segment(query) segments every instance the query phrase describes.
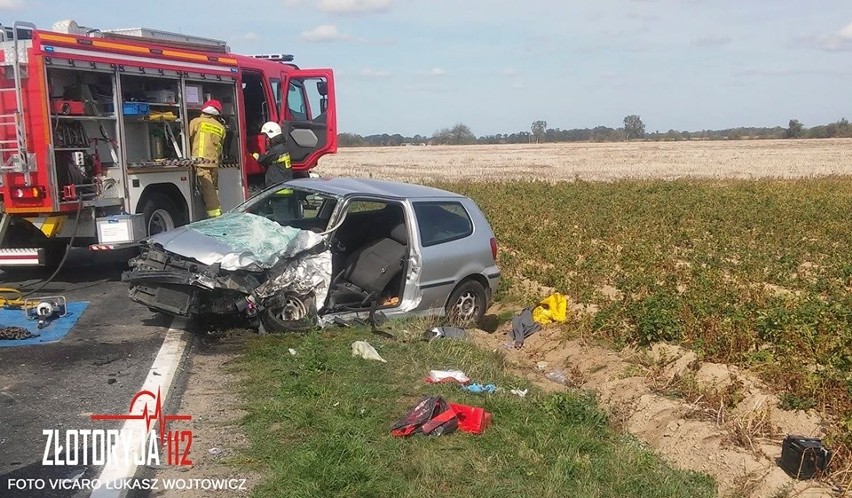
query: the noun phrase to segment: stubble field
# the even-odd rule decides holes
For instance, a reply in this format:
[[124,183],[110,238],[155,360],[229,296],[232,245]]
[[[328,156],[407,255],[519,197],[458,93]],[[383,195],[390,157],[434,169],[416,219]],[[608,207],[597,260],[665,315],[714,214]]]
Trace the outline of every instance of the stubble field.
[[688,177],[701,178],[803,178],[818,176],[852,174],[852,139],[830,139],[826,140],[767,140],[741,141],[597,143],[451,146],[426,146],[342,148],[337,155],[323,158],[318,169],[320,174],[334,176],[367,176],[400,180],[503,180],[516,178],[525,179],[610,181],[624,178],[665,179]]

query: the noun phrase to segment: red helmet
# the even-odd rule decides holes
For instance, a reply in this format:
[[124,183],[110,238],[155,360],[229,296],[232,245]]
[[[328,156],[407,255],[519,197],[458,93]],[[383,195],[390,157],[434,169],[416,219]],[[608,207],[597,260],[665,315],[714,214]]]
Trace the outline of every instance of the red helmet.
[[212,99],[205,102],[202,106],[202,112],[207,114],[218,115],[222,114],[222,105],[218,100]]

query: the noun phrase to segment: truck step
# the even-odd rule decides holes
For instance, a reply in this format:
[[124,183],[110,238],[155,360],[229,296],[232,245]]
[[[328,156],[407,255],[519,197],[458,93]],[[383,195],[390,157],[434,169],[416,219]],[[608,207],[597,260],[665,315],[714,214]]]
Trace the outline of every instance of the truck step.
[[0,267],[5,266],[43,266],[45,263],[45,250],[42,248],[6,248],[0,250]]

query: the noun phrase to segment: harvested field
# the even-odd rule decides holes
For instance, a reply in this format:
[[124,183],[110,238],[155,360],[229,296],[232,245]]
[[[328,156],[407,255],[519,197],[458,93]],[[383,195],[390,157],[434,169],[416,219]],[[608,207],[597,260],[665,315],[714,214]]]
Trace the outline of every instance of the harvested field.
[[520,178],[567,180],[610,181],[623,178],[656,178],[667,179],[688,177],[701,178],[802,178],[819,176],[852,174],[852,139],[828,139],[824,140],[774,140],[541,144],[517,145],[429,146],[369,148],[342,148],[337,155],[323,158],[317,171],[324,176],[359,176],[413,181],[434,179],[461,180],[494,180]]

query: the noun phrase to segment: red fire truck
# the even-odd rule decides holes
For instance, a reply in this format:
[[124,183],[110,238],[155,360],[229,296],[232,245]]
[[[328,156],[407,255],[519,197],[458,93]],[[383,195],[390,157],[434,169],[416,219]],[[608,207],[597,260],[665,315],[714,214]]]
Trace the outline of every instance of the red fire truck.
[[0,93],[0,266],[49,265],[68,243],[93,249],[114,248],[207,216],[195,184],[188,132],[189,121],[200,114],[201,104],[212,97],[224,104],[221,118],[227,129],[219,180],[219,194],[223,210],[235,206],[263,184],[264,169],[251,154],[265,151],[266,141],[259,128],[267,121],[280,122],[285,132],[295,175],[307,175],[322,155],[337,152],[334,82],[332,69],[301,69],[285,54],[248,56],[232,54],[224,41],[147,29],[101,30],[82,27],[71,21],[62,21],[49,30],[38,29],[31,23],[17,22],[11,27],[1,27]]

